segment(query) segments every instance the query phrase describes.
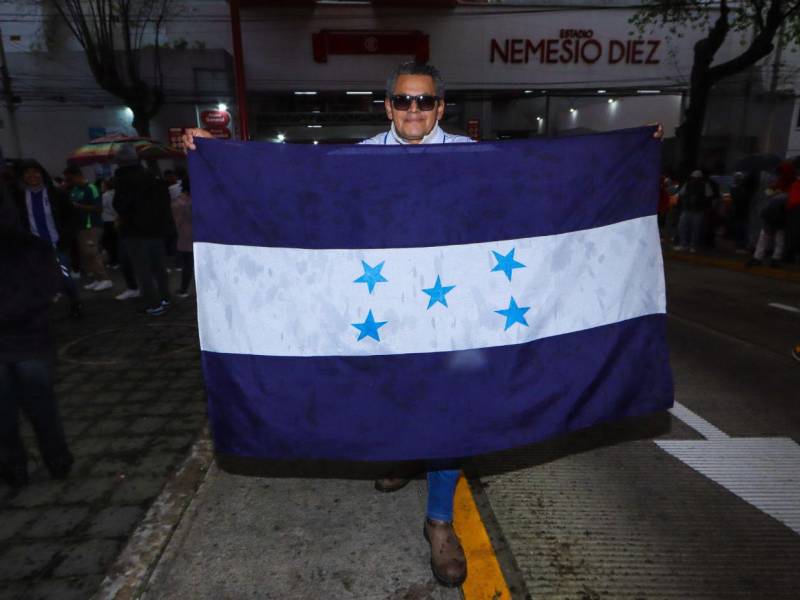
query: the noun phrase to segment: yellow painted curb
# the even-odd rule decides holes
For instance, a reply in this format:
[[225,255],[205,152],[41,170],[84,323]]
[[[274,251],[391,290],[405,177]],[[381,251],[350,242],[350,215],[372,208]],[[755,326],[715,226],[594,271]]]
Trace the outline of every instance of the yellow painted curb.
[[461,588],[464,600],[511,600],[511,595],[501,570],[487,532],[478,510],[466,479],[461,477],[457,485],[454,503],[454,528],[461,541],[467,559],[468,571],[467,578]]

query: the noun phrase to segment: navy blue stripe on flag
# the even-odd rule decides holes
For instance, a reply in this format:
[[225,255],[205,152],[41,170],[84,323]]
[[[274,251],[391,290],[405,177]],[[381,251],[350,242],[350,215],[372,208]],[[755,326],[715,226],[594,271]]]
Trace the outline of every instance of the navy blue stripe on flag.
[[317,249],[346,248],[404,248],[476,243],[556,234],[603,226],[656,213],[661,143],[652,138],[653,127],[605,133],[592,144],[592,136],[464,144],[369,146],[299,145],[211,140],[197,140],[198,150],[190,153],[189,163],[193,189],[207,191],[194,197],[194,241],[228,244]]
[[314,458],[371,460],[424,459],[475,455],[522,445],[603,422],[667,409],[673,405],[673,388],[665,336],[666,317],[662,313],[518,345],[467,351],[361,357],[273,357],[202,352],[208,390],[209,416],[218,453],[267,458]]

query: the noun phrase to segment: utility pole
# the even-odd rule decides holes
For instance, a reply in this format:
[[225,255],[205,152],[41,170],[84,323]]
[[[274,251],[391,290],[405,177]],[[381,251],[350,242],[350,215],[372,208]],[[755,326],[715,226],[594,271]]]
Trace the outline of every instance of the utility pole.
[[2,84],[11,135],[14,146],[14,155],[17,159],[22,157],[22,148],[15,113],[15,105],[11,79],[8,69],[5,55],[2,30],[0,30],[0,83]]

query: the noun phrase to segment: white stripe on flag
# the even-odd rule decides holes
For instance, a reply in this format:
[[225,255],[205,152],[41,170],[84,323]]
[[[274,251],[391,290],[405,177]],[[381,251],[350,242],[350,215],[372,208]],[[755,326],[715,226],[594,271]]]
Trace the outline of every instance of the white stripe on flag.
[[[199,242],[194,244],[201,346],[203,350],[223,353],[282,356],[334,356],[421,353],[472,349],[522,343],[614,323],[642,316],[666,312],[663,265],[655,215],[577,232],[495,242],[420,248],[314,250],[227,245]],[[525,265],[511,270],[511,281],[503,271],[492,271],[499,263],[493,251],[506,257],[513,248],[514,260]],[[373,268],[383,262],[379,280],[369,294],[368,283],[354,282],[366,273],[361,260]],[[435,288],[437,275],[442,286],[456,286],[444,295],[447,306],[439,302],[428,308],[432,296],[422,290]],[[376,323],[387,322],[372,329],[381,341],[369,335],[358,341],[361,330],[352,324],[367,324],[370,310]],[[512,296],[527,322],[527,326],[495,311],[510,309]]]

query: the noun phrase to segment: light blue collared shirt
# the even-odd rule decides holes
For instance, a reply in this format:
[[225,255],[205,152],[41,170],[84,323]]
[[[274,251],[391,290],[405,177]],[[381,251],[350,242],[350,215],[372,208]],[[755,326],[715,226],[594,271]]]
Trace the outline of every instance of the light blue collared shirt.
[[[475,142],[471,138],[464,136],[450,134],[443,131],[439,126],[437,122],[433,129],[425,136],[421,142],[423,144],[452,143],[471,143]],[[360,144],[369,145],[401,145],[410,143],[402,139],[397,133],[393,122],[390,130],[367,139],[363,140]]]

